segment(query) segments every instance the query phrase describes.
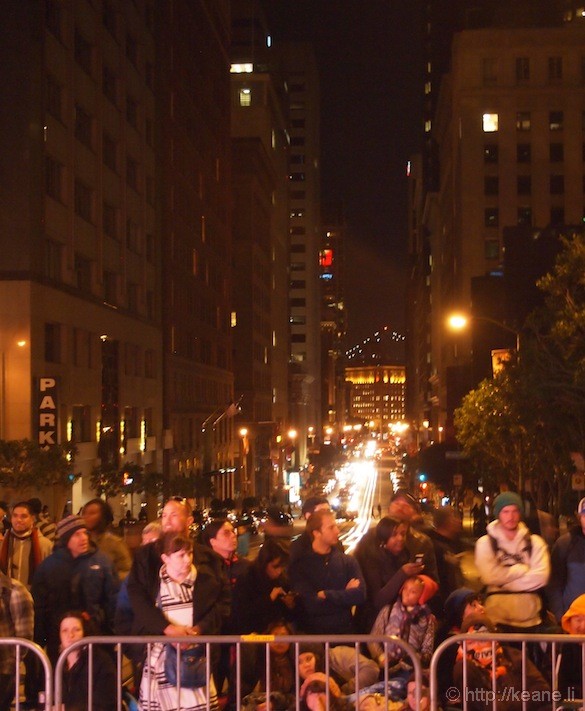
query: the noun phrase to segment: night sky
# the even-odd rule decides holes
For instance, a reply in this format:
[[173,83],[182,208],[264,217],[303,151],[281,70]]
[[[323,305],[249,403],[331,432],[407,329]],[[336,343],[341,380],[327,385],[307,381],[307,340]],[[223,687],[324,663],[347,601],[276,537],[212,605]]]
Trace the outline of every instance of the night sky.
[[340,201],[345,204],[351,235],[347,250],[347,299],[349,318],[349,344],[356,343],[384,325],[403,332],[404,322],[407,252],[407,205],[406,162],[420,146],[422,102],[422,59],[418,0],[269,0],[275,39],[306,39],[314,42],[321,75],[322,173],[322,195],[324,200]]

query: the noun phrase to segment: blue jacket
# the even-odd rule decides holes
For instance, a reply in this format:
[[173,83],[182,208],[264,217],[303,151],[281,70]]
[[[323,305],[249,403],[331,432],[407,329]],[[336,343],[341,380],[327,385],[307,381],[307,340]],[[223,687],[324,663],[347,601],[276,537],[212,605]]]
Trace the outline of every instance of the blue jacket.
[[563,535],[555,542],[551,554],[551,576],[546,590],[549,606],[558,622],[576,598],[585,593],[585,537],[580,526],[575,526],[570,532]]
[[72,610],[82,610],[88,613],[96,626],[98,635],[110,633],[112,629],[118,586],[118,582],[114,575],[110,560],[93,546],[88,553],[74,559],[67,547],[57,546],[51,555],[41,562],[33,577],[32,586],[35,614],[35,642],[42,646],[47,645],[52,662],[59,648],[59,622],[63,613]]
[[[299,594],[300,602],[297,620],[301,631],[312,634],[351,634],[355,631],[352,611],[352,607],[363,603],[366,598],[366,587],[359,565],[355,559],[334,547],[328,555],[319,554],[311,550],[299,557],[289,571],[289,576],[292,590]],[[358,588],[346,589],[346,584],[353,578],[361,580]],[[324,591],[326,596],[323,600],[317,596],[318,591]]]

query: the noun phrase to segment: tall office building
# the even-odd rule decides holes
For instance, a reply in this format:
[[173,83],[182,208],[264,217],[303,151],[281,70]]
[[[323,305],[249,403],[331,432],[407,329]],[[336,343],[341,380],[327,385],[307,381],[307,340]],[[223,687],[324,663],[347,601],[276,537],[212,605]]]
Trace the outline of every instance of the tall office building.
[[172,474],[196,474],[214,472],[216,495],[227,495],[233,487],[233,419],[226,414],[233,397],[232,349],[230,318],[231,286],[231,188],[229,47],[230,33],[228,0],[209,0],[193,3],[188,0],[175,0],[168,3],[156,3],[158,124],[161,167],[158,184],[160,196],[163,282],[162,287],[164,373],[164,411],[167,451],[166,470]]
[[[157,170],[154,146],[155,103],[154,90],[155,47],[153,14],[151,3],[74,2],[27,3],[16,0],[5,3],[0,41],[3,71],[0,80],[1,113],[0,162],[2,173],[0,291],[1,408],[0,437],[4,439],[36,438],[42,444],[73,442],[78,450],[71,469],[83,475],[73,488],[73,510],[92,494],[88,477],[96,464],[115,469],[127,461],[157,472],[162,466],[161,358],[160,335],[160,236],[156,218],[155,189]],[[39,494],[51,505],[54,491]]]
[[287,43],[283,49],[283,67],[287,77],[289,91],[290,123],[289,190],[290,222],[290,262],[291,266],[289,292],[291,339],[290,368],[290,416],[298,431],[298,457],[301,462],[305,461],[308,432],[321,432],[321,391],[320,314],[321,302],[318,258],[320,229],[320,103],[319,80],[313,47],[306,43]]
[[[503,274],[503,228],[521,225],[540,229],[549,225],[580,224],[584,216],[583,173],[584,116],[585,110],[583,48],[585,41],[585,25],[571,22],[562,27],[523,29],[490,29],[460,32],[454,39],[451,74],[445,79],[435,122],[435,132],[440,150],[441,190],[431,201],[434,205],[428,224],[433,258],[432,288],[433,320],[432,349],[437,378],[435,395],[440,403],[446,401],[444,373],[469,359],[471,334],[446,334],[444,320],[450,310],[473,308],[471,286],[473,278]],[[504,300],[504,288],[492,294],[492,301]],[[509,328],[518,329],[522,323],[506,323]]]
[[[344,372],[347,324],[347,314],[345,306],[345,244],[347,237],[347,225],[342,205],[328,205],[323,207],[323,224],[321,230],[321,243],[319,255],[321,290],[321,392],[322,401],[321,415],[324,425],[331,425],[341,429],[344,423]],[[291,262],[291,272],[295,268]]]
[[345,379],[349,386],[348,410],[350,418],[368,423],[371,430],[387,436],[390,424],[404,421],[405,414],[405,366],[377,364],[373,365],[353,366],[345,368]]
[[272,46],[270,31],[260,2],[237,0],[232,3],[233,40],[231,50],[231,97],[232,115],[234,274],[232,328],[234,339],[235,391],[242,396],[242,432],[239,461],[242,475],[239,488],[242,493],[268,497],[282,492],[284,484],[282,468],[285,433],[288,429],[288,370],[289,348],[288,299],[288,152],[289,144],[288,99],[285,80],[280,69],[278,48]]

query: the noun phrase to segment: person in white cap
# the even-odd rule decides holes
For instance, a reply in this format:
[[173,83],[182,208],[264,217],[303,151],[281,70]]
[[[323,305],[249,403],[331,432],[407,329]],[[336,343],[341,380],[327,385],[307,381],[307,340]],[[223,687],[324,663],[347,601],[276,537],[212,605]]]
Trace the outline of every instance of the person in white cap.
[[475,550],[475,562],[483,584],[487,587],[485,605],[485,610],[494,624],[504,631],[515,632],[539,629],[542,621],[542,590],[548,582],[550,573],[550,559],[546,542],[539,536],[531,533],[522,521],[523,505],[521,497],[515,492],[507,491],[498,495],[494,502],[494,513],[496,520],[488,524],[486,535],[477,540]]
[[576,514],[578,523],[570,531],[560,537],[554,544],[551,554],[551,577],[547,590],[547,597],[549,606],[556,619],[560,623],[564,613],[568,610],[574,600],[585,593],[585,497],[579,501]]

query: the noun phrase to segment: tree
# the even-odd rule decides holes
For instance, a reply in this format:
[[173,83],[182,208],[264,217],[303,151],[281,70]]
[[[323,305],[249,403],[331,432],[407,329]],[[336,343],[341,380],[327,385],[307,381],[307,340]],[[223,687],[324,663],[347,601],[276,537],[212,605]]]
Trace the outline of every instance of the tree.
[[0,440],[0,486],[25,491],[32,488],[36,489],[48,486],[58,486],[63,487],[70,486],[81,474],[74,472],[72,463],[77,449],[71,443],[56,445],[44,450],[36,443],[28,439],[21,440]]

